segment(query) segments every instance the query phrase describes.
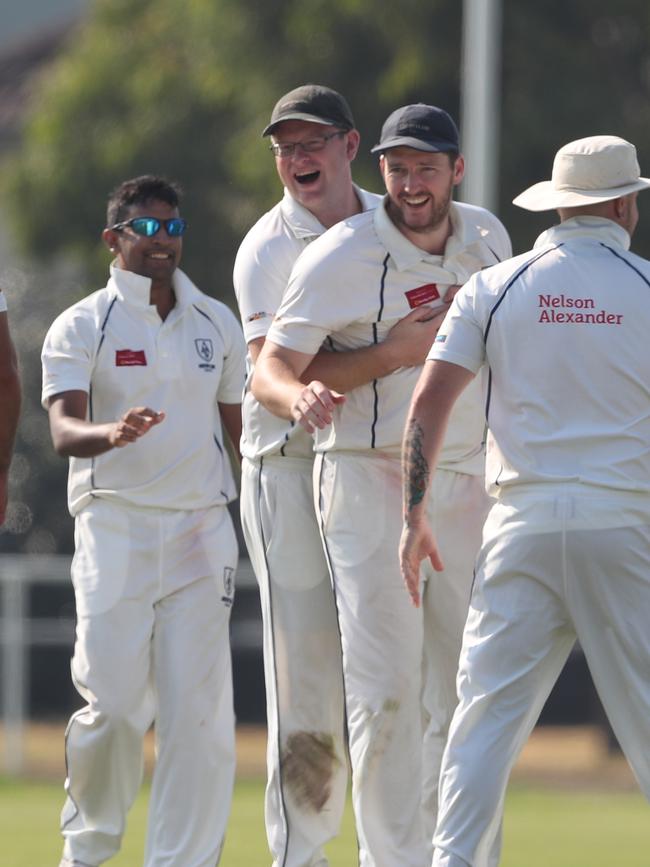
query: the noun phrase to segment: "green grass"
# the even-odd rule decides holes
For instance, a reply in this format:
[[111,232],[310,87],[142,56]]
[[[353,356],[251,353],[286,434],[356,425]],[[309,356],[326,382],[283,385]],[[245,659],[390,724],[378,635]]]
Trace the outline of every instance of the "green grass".
[[[505,838],[501,867],[650,867],[650,812],[646,801],[637,793],[562,792],[519,786],[511,786],[506,805]],[[0,778],[0,863],[5,867],[57,867],[61,844],[58,832],[58,815],[62,801],[62,788],[56,784],[15,781]],[[261,781],[242,781],[237,784],[222,867],[269,867],[263,824],[263,785]],[[141,867],[146,816],[146,789],[144,789],[131,812],[123,849],[110,863],[112,867]],[[331,867],[353,867],[356,863],[356,845],[351,810],[347,808],[342,835],[327,848]]]

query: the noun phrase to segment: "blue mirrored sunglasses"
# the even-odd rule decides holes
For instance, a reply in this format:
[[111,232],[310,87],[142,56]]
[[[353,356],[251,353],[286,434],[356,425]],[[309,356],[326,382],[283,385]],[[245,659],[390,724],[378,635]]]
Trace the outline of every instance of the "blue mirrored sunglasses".
[[120,231],[129,226],[136,234],[148,237],[156,235],[164,225],[166,233],[171,237],[178,237],[183,235],[187,228],[187,222],[181,218],[173,218],[162,220],[152,217],[137,217],[118,223],[109,228],[116,231]]

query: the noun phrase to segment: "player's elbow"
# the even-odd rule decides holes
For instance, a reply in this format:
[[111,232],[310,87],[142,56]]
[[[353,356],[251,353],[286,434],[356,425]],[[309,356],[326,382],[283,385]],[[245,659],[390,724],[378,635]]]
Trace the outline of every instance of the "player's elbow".
[[54,450],[57,455],[61,457],[72,457],[71,444],[64,436],[52,433],[51,437]]
[[279,418],[292,419],[290,408],[291,404],[286,395],[287,387],[284,381],[276,377],[271,365],[263,363],[256,367],[251,383],[251,390],[257,401],[271,413]]
[[50,417],[50,431],[52,444],[55,452],[58,456],[67,458],[77,456],[75,446],[75,438],[67,428],[65,423],[60,419]]
[[258,362],[255,368],[250,385],[251,391],[256,400],[265,405],[266,394],[265,385],[265,372],[263,362]]
[[275,396],[274,381],[267,362],[262,358],[256,366],[253,375],[251,383],[251,390],[256,400],[272,412],[274,408]]

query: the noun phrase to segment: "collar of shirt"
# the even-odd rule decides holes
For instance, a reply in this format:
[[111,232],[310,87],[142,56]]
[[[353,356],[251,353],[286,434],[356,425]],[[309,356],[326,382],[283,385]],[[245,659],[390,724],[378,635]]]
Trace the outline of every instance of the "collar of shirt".
[[398,271],[405,271],[421,262],[427,263],[439,269],[436,280],[453,284],[461,284],[467,281],[472,274],[486,266],[494,263],[494,255],[482,238],[488,231],[465,220],[460,208],[453,201],[450,208],[452,233],[447,242],[443,255],[430,254],[415,245],[397,228],[388,215],[386,209],[387,195],[374,213],[374,225],[380,240],[393,259]]
[[[151,278],[121,269],[112,262],[110,268],[110,278],[107,288],[113,289],[120,298],[132,306],[147,309],[151,308],[150,297]],[[202,294],[183,271],[177,268],[172,276],[172,282],[176,299],[175,309],[179,314],[202,297]]]
[[604,243],[608,243],[628,251],[631,241],[629,233],[622,227],[613,221],[606,218],[594,216],[576,216],[550,228],[542,233],[535,242],[534,249],[551,244],[560,244],[574,238],[589,238]]
[[[281,208],[284,219],[296,238],[301,239],[314,239],[325,233],[326,229],[310,211],[295,200],[285,187],[283,198],[281,202]],[[354,184],[354,189],[364,211],[370,210],[376,206],[377,196],[369,193]]]

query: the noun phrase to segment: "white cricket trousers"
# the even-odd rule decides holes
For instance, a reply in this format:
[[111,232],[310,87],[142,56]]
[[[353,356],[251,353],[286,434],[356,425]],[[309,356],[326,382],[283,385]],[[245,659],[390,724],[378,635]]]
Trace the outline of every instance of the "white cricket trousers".
[[268,840],[274,867],[327,867],[322,846],[339,833],[345,802],[347,779],[347,761],[341,651],[333,593],[314,510],[311,459],[270,456],[257,461],[242,460],[241,513],[245,539],[260,589],[264,636],[264,658],[268,728],[265,815]]
[[144,867],[215,867],[219,859],[231,802],[235,763],[233,699],[228,627],[238,546],[226,507],[190,512],[133,509],[96,499],[76,516],[72,573],[77,609],[77,632],[71,673],[77,689],[88,704],[71,717],[66,733],[67,799],[62,814],[63,864],[99,865],[119,851],[127,814],[141,783],[143,768],[143,736],[155,719],[156,762],[152,783]]
[[647,497],[611,493],[585,486],[545,489],[541,487],[508,495],[492,508],[484,529],[484,539],[477,565],[477,577],[462,648],[458,681],[460,701],[453,719],[442,768],[439,819],[435,839],[434,867],[486,867],[498,825],[510,771],[533,727],[577,637],[583,649],[598,692],[616,734],[646,796],[650,798],[650,574],[650,504]]
[[401,528],[401,470],[399,457],[357,452],[335,452],[316,455],[314,491],[336,599],[342,646],[353,798],[361,867],[425,867],[427,859],[421,812],[422,718],[421,710],[422,610],[414,608],[399,574],[398,547]]
[[476,557],[480,547],[483,525],[492,502],[485,490],[484,477],[438,469],[433,479],[427,509],[427,516],[438,543],[445,569],[437,573],[427,560],[422,565],[421,572],[425,579],[422,590],[422,600],[424,624],[424,659],[422,700],[424,716],[423,767],[423,822],[431,859],[438,808],[438,789],[441,763],[451,721],[457,703],[456,680],[463,633],[469,607]]

